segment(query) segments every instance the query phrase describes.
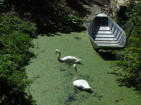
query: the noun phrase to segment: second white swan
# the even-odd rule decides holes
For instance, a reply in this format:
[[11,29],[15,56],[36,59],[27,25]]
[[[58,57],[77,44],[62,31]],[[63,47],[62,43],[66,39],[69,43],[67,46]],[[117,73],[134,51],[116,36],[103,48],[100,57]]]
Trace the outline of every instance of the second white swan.
[[73,67],[75,71],[76,75],[76,77],[74,81],[73,80],[73,85],[78,88],[82,88],[84,90],[91,90],[91,88],[87,81],[83,79],[77,79],[77,71],[76,64],[73,64]]

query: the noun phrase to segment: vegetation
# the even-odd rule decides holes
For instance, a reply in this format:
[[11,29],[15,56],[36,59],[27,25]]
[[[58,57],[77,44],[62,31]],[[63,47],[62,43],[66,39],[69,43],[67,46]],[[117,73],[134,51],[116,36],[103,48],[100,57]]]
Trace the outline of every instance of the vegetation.
[[[69,7],[72,2],[69,0],[41,0],[37,1],[33,0],[0,0],[0,62],[0,104],[5,105],[34,105],[35,103],[30,93],[30,91],[26,92],[27,87],[31,86],[32,80],[27,78],[27,75],[25,71],[25,65],[27,65],[30,58],[34,55],[28,49],[35,46],[30,41],[37,36],[37,32],[40,33],[63,32],[80,31],[84,29],[82,25],[82,18],[78,17],[77,13]],[[140,38],[141,30],[141,1],[134,1],[129,4],[126,8],[125,13],[122,17],[118,17],[117,19],[120,25],[121,24],[128,34],[128,38],[127,47],[119,52],[116,52],[120,60],[116,63],[119,68],[123,72],[122,75],[126,81],[130,81],[137,86],[140,87],[141,81],[141,36]],[[50,40],[45,41],[48,42],[46,46],[48,50],[46,54],[49,55],[53,54],[52,52],[56,47],[56,46],[64,48],[70,48],[69,52],[70,51],[75,55],[74,51],[74,47],[80,50],[76,53],[82,57],[87,57],[83,59],[87,59],[88,56],[90,58],[84,62],[85,64],[89,63],[89,68],[84,65],[86,69],[90,69],[89,75],[85,76],[81,75],[81,77],[88,79],[93,84],[93,77],[97,77],[94,75],[96,73],[99,78],[109,78],[107,83],[111,80],[103,68],[106,68],[108,71],[107,63],[103,62],[104,65],[97,66],[102,62],[97,60],[93,61],[92,59],[93,53],[90,54],[92,55],[84,56],[88,53],[89,49],[87,45],[89,41],[86,38],[86,36],[75,36],[71,35],[73,36],[69,36],[73,40],[67,40],[70,38],[62,37],[56,41],[56,39]],[[56,80],[49,82],[50,76],[47,80],[48,86],[51,90],[54,85],[50,83],[65,84],[65,87],[57,87],[54,89],[60,89],[64,97],[59,98],[59,101],[50,101],[64,104],[70,104],[69,100],[73,100],[74,104],[83,103],[80,101],[88,96],[87,100],[82,104],[91,104],[91,101],[103,104],[107,100],[105,97],[104,101],[101,101],[103,95],[100,90],[96,90],[99,96],[89,96],[92,94],[84,93],[80,96],[74,93],[72,88],[69,83],[73,75],[71,71],[71,74],[64,74],[66,79],[62,79],[60,78],[62,82],[57,83]],[[60,76],[60,71],[65,71],[62,68],[59,72],[57,68],[61,66],[55,62],[53,63],[49,61],[55,56],[53,55],[47,58],[47,62],[42,61],[49,64],[48,65],[48,73],[53,76],[57,76],[52,72],[52,66],[55,66],[56,73]],[[103,70],[105,74],[104,76],[99,75],[100,72],[94,71],[91,67],[95,62],[96,67],[101,69],[97,71]],[[134,101],[133,97],[128,98],[133,99],[132,102],[137,104],[141,101]],[[104,94],[112,93],[104,88],[102,89],[108,92]],[[99,87],[103,87],[103,85],[100,86],[98,82],[94,81]],[[113,102],[116,102],[117,98],[113,98]],[[81,51],[80,47],[85,50],[86,52]],[[34,72],[43,73],[38,70]],[[61,96],[56,93],[57,98]],[[52,50],[49,49],[51,44],[52,46]],[[82,72],[86,75],[87,71]],[[115,86],[117,85],[112,84],[111,87]],[[108,88],[109,84],[105,84],[104,83]],[[79,40],[83,40],[79,44]],[[110,100],[113,96],[109,96]],[[77,44],[82,46],[75,46]],[[68,93],[66,97],[65,92]],[[51,93],[47,96],[53,95]],[[120,94],[118,98],[120,101]],[[91,83],[92,87],[95,86]],[[64,43],[60,44],[60,41]],[[69,44],[63,44],[65,43],[71,43]],[[69,82],[65,81],[69,79]],[[76,98],[78,101],[74,101]],[[71,49],[70,46],[73,46]],[[95,54],[96,59],[98,59],[96,56]],[[52,89],[51,92],[54,92]],[[64,91],[63,89],[67,89]]]
[[26,92],[25,92],[28,86],[29,87],[32,82],[32,80],[28,79],[25,70],[25,65],[27,65],[29,60],[33,55],[34,54],[29,51],[29,48],[33,47],[32,42],[31,44],[32,39],[36,37],[38,32],[48,33],[61,31],[62,32],[79,31],[83,29],[82,22],[82,18],[78,17],[74,11],[72,11],[68,5],[66,0],[42,0],[38,1],[32,0],[0,0],[0,48],[1,46],[0,53],[0,60],[1,64],[0,69],[0,104],[5,105],[31,105],[35,104],[30,93],[30,91]]
[[80,31],[83,29],[84,29],[82,25],[82,18],[77,17],[75,12],[73,10],[72,11],[68,5],[67,0],[37,0],[39,1],[31,0],[3,0],[3,8],[6,10],[10,8],[10,10],[15,11],[21,18],[25,18],[36,23],[38,28],[38,32],[42,33],[53,32],[57,32],[59,31],[63,32]]
[[[118,16],[117,20],[119,24],[123,27],[127,34],[128,42],[127,40],[126,48],[120,51],[117,51],[116,54],[118,55],[119,61],[117,63],[117,67],[121,67],[117,69],[119,70],[117,71],[122,71],[121,75],[122,79],[121,79],[123,83],[123,80],[125,84],[129,86],[134,86],[138,88],[138,90],[141,86],[141,1],[139,0],[135,0],[130,3],[122,10],[118,12]],[[123,13],[124,11],[124,15]],[[122,12],[122,16],[121,14]]]
[[30,94],[26,94],[25,91],[26,87],[30,85],[31,81],[32,80],[28,79],[26,74],[24,66],[27,64],[30,58],[33,55],[30,51],[29,53],[29,48],[33,46],[31,42],[31,37],[29,36],[34,36],[36,28],[35,24],[22,20],[16,16],[15,17],[12,13],[8,13],[0,16],[0,48],[1,46],[0,53],[0,64],[1,62],[0,71],[0,104],[5,105],[30,105],[34,102],[33,101],[30,97]]
[[29,34],[30,37],[35,37],[36,35],[35,31],[36,29],[36,25],[28,21],[23,20],[19,18],[19,17],[14,15],[13,13],[9,12],[10,13],[2,14],[0,19],[1,23],[0,32],[2,34],[9,34],[13,32],[13,31],[17,31],[22,33]]

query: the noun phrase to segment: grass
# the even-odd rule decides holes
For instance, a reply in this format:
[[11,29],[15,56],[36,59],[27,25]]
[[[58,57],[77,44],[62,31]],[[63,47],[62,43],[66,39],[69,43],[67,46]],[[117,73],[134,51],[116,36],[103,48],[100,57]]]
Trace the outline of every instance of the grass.
[[[116,81],[116,79],[115,75],[110,74],[111,70],[110,65],[111,61],[105,60],[93,50],[93,47],[92,47],[88,37],[87,32],[80,32],[82,33],[60,34],[50,37],[44,36],[40,36],[36,39],[33,40],[35,46],[36,47],[31,49],[34,53],[36,56],[36,58],[33,58],[30,63],[26,68],[29,78],[35,77],[35,76],[39,75],[39,78],[35,79],[35,80],[31,86],[31,92],[33,96],[33,98],[37,101],[37,105],[140,105],[141,101],[141,97],[136,92],[133,88],[121,87],[119,85]],[[67,65],[58,62],[57,59],[57,55],[55,55],[55,50],[56,48],[60,49],[61,53],[62,51],[62,56],[71,55],[77,56],[78,57],[82,59],[82,61],[83,65],[78,65],[78,69],[79,77],[81,80],[82,78],[88,81],[93,90],[97,95],[96,96],[93,94],[78,90],[76,91],[72,85],[73,78],[74,76],[74,72],[73,68]]]

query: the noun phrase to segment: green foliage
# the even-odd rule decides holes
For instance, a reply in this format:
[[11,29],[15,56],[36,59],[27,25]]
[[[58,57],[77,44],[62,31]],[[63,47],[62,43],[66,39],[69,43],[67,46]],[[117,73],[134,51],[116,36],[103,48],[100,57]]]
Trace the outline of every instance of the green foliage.
[[[141,83],[141,8],[141,1],[135,2],[135,1],[127,5],[126,14],[124,14],[128,19],[123,22],[126,23],[122,25],[127,34],[128,40],[126,48],[120,51],[117,51],[116,53],[119,59],[119,61],[117,63],[117,67],[119,67],[122,69],[118,69],[122,71],[122,76],[128,83],[132,83],[131,86],[133,85],[139,88]],[[120,19],[122,19],[121,17]],[[118,22],[120,22],[119,20]]]
[[29,99],[27,94],[25,92],[26,87],[29,86],[32,81],[29,79],[27,77],[24,66],[26,65],[33,54],[29,52],[29,48],[33,46],[31,42],[31,37],[29,36],[34,36],[36,28],[35,25],[26,21],[22,20],[16,16],[15,17],[12,13],[9,13],[1,15],[0,20],[0,48],[1,46],[0,53],[0,64],[1,62],[0,71],[0,85],[1,83],[0,90],[0,99],[0,104],[7,105],[30,105],[33,103],[32,99]]
[[[21,17],[30,20],[34,21],[37,25],[38,29],[38,32],[46,33],[49,32],[56,32],[61,31],[66,32],[75,31],[79,31],[83,29],[82,27],[84,26],[80,25],[80,21],[81,21],[82,24],[82,20],[80,20],[78,22],[78,18],[76,17],[76,13],[72,10],[71,9],[68,5],[66,0],[40,0],[36,1],[32,0],[5,0],[5,6],[6,4],[8,8],[12,8],[12,12],[13,11]],[[73,15],[73,20],[71,19],[70,14]],[[31,26],[32,29],[35,26]],[[74,24],[74,20],[75,18],[75,22]],[[27,25],[25,24],[23,23],[23,25]],[[28,28],[30,28],[29,26]],[[69,18],[66,18],[67,17]],[[29,30],[30,32],[30,29]]]
[[83,25],[82,18],[79,18],[72,14],[70,14],[65,16],[64,17],[64,24],[70,25],[71,27],[72,28],[76,30],[80,30],[83,29]]
[[16,16],[15,16],[11,13],[6,13],[8,14],[3,14],[0,19],[1,23],[0,24],[0,32],[1,34],[5,33],[3,34],[8,34],[12,32],[13,31],[21,31],[19,32],[30,34],[31,37],[36,36],[35,32],[36,28],[35,24],[31,23],[27,21],[25,21],[21,19]]

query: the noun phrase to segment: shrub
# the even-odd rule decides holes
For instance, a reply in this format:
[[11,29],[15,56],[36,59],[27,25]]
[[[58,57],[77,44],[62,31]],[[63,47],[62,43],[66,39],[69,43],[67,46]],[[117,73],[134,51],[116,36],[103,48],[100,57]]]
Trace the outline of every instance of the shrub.
[[32,55],[32,53],[28,51],[30,47],[33,47],[31,40],[32,40],[30,36],[34,36],[36,34],[34,34],[36,29],[35,25],[26,21],[22,20],[16,16],[10,13],[6,13],[8,14],[3,14],[0,18],[0,25],[1,23],[0,30],[0,48],[1,46],[0,53],[0,64],[1,62],[0,71],[0,104],[5,105],[28,105],[35,104],[32,102],[34,102],[30,97],[29,99],[30,94],[27,94],[25,91],[26,87],[30,85],[32,81],[31,80],[27,78],[27,74],[26,74],[24,66],[27,64]]
[[79,18],[72,14],[71,14],[64,16],[64,24],[69,25],[74,29],[77,31],[82,30],[83,29],[83,25],[82,18]]
[[[141,1],[135,2],[135,1],[129,4],[128,4],[127,8],[126,15],[129,19],[125,20],[124,23],[126,23],[122,25],[127,34],[128,39],[126,48],[120,51],[117,51],[116,53],[118,57],[116,58],[119,58],[117,63],[116,64],[118,68],[120,67],[119,71],[122,72],[122,76],[123,80],[125,80],[128,85],[134,86],[138,88],[140,88],[141,87],[140,83],[141,85],[141,9],[140,11],[141,5]],[[137,3],[136,5],[134,4]],[[129,33],[131,34],[128,34]]]
[[[75,31],[79,31],[83,29],[82,23],[82,19],[80,19],[78,18],[77,17],[74,11],[72,11],[70,7],[68,5],[66,1],[67,0],[37,0],[39,1],[31,0],[4,0],[10,9],[11,7],[13,11],[21,17],[30,20],[34,21],[37,25],[38,29],[38,32],[46,33],[49,32],[56,32],[61,31],[66,32]],[[70,19],[70,14],[73,15],[73,20]],[[70,24],[68,24],[64,23],[66,22]],[[75,24],[74,22],[75,19]],[[80,21],[81,21],[81,25],[80,22]],[[29,26],[28,28],[30,28]]]
[[13,31],[20,31],[20,32],[29,34],[31,37],[35,37],[36,36],[35,32],[36,28],[36,25],[32,23],[28,22],[30,21],[25,21],[16,16],[9,12],[10,13],[8,13],[1,15],[0,20],[1,21],[0,26],[0,32],[1,34],[5,33],[3,34],[8,34],[12,32]]

